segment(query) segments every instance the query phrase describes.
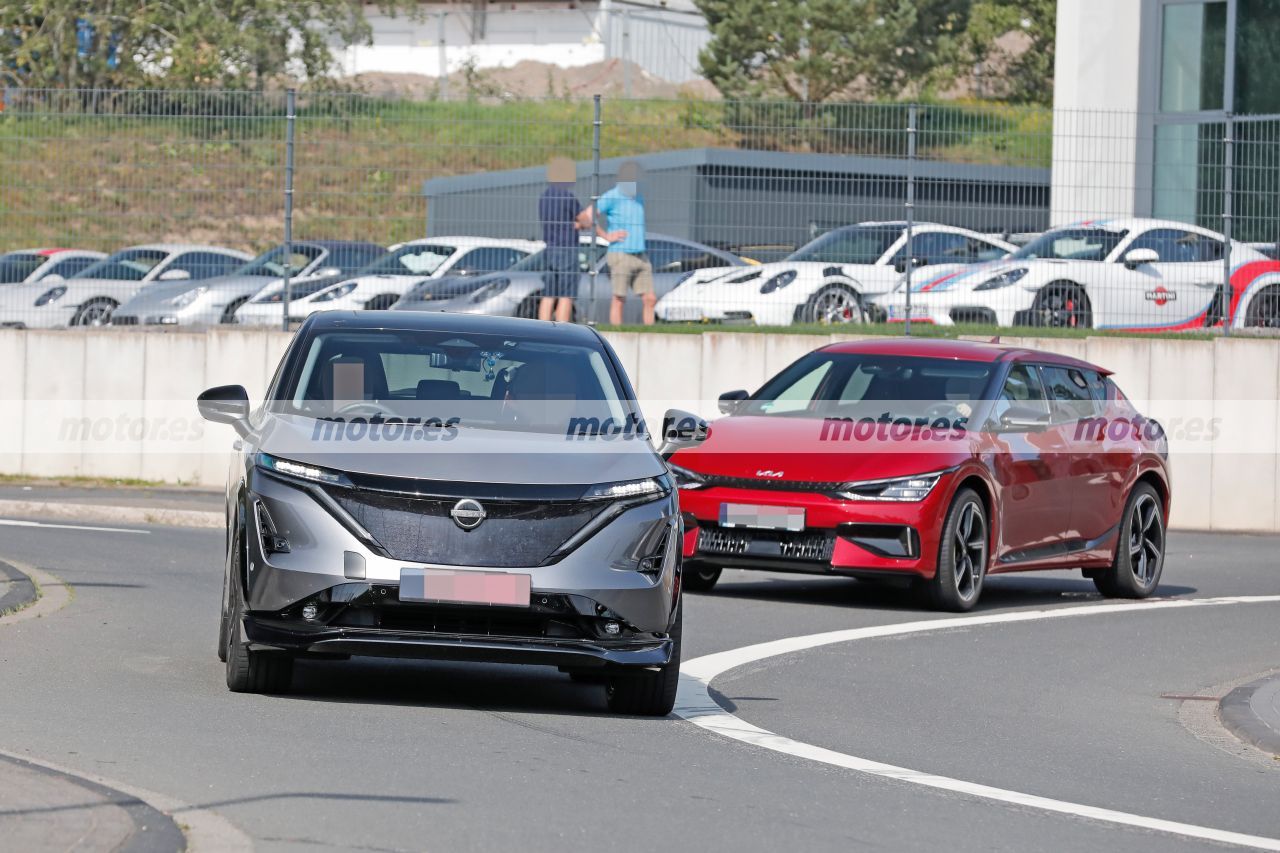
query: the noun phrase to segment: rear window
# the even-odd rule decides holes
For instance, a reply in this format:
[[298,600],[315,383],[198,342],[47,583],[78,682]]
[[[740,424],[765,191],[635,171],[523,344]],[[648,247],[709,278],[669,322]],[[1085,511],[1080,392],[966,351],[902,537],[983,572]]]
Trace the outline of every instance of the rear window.
[[39,255],[32,253],[11,253],[0,256],[0,284],[21,283],[47,260]]

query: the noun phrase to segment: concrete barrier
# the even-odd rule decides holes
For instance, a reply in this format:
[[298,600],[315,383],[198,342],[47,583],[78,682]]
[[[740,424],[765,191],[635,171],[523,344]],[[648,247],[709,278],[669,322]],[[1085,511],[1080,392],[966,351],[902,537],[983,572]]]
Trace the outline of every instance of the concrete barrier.
[[[282,332],[227,328],[199,332],[157,332],[123,329],[47,331],[0,330],[0,396],[6,413],[0,421],[0,474],[112,477],[222,485],[233,434],[229,428],[199,422],[193,398],[207,386],[235,383],[245,385],[252,399],[260,401],[290,337]],[[1280,372],[1275,341],[1259,339],[1184,340],[1129,338],[1005,338],[1003,342],[1076,355],[1113,370],[1117,383],[1143,411],[1169,425],[1193,417],[1216,419],[1222,434],[1219,446],[1241,450],[1175,453],[1172,462],[1175,491],[1171,524],[1178,528],[1280,532],[1280,440]],[[753,390],[804,353],[833,341],[858,337],[710,332],[703,334],[607,333],[633,383],[648,421],[656,426],[666,408],[675,404],[714,419],[718,394],[737,388]],[[56,431],[93,429],[94,447],[110,433],[111,453],[85,449],[89,444],[60,452],[46,451]],[[138,425],[190,430],[186,452],[175,452]],[[117,423],[123,413],[131,419],[123,431]]]

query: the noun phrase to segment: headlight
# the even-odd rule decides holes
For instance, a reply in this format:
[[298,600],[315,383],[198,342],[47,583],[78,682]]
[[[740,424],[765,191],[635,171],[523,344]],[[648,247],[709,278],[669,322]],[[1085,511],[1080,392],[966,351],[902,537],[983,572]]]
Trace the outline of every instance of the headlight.
[[654,497],[669,493],[671,488],[670,478],[664,475],[652,478],[594,485],[589,488],[583,496],[583,500],[612,500],[633,498]]
[[287,477],[334,485],[350,485],[350,481],[342,473],[311,465],[278,458],[268,454],[259,452],[256,458],[257,466],[267,470]]
[[988,291],[1003,288],[1013,284],[1021,280],[1029,271],[1025,268],[1015,268],[1002,273],[982,282],[975,287],[973,291]]
[[39,296],[34,303],[37,308],[57,300],[65,294],[67,289],[66,286],[59,285],[48,290]]
[[797,276],[797,272],[793,270],[787,270],[772,277],[762,285],[759,292],[763,295],[784,288],[794,281]]
[[330,288],[325,290],[313,297],[313,302],[323,302],[332,301],[347,295],[353,291],[357,286],[357,282],[348,282]]
[[474,292],[471,298],[471,303],[478,303],[492,297],[500,294],[506,290],[510,284],[509,278],[500,278],[485,284]]
[[885,480],[852,482],[843,484],[837,491],[838,496],[845,499],[856,500],[911,502],[923,500],[939,482],[942,472]]
[[170,300],[170,304],[177,308],[183,308],[191,304],[197,299],[208,291],[207,286],[199,286],[182,293]]
[[705,478],[702,474],[668,463],[670,469],[674,478],[676,488],[682,490],[692,490],[706,487],[707,483]]

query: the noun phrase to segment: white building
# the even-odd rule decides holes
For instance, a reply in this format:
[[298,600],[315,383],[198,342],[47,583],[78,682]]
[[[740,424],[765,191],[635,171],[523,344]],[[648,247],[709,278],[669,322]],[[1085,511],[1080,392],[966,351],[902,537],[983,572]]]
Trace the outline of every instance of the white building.
[[1089,217],[1155,215],[1222,229],[1226,119],[1231,114],[1234,236],[1248,240],[1274,241],[1280,232],[1280,87],[1276,83],[1280,68],[1280,10],[1274,0],[1058,0],[1055,74],[1052,221],[1057,224]]

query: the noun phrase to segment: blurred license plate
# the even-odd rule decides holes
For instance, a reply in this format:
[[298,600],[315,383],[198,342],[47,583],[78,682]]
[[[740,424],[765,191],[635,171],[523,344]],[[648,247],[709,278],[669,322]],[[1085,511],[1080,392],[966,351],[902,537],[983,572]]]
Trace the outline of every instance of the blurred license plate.
[[720,509],[720,525],[730,527],[747,527],[763,529],[794,531],[803,531],[805,524],[805,512],[803,508],[751,505],[724,503]]
[[490,572],[456,571],[408,568],[402,568],[401,572],[399,594],[400,601],[464,603],[527,607],[530,603],[531,577],[527,575]]
[[699,321],[703,319],[703,313],[701,308],[697,306],[669,306],[665,313],[664,319],[671,321]]

